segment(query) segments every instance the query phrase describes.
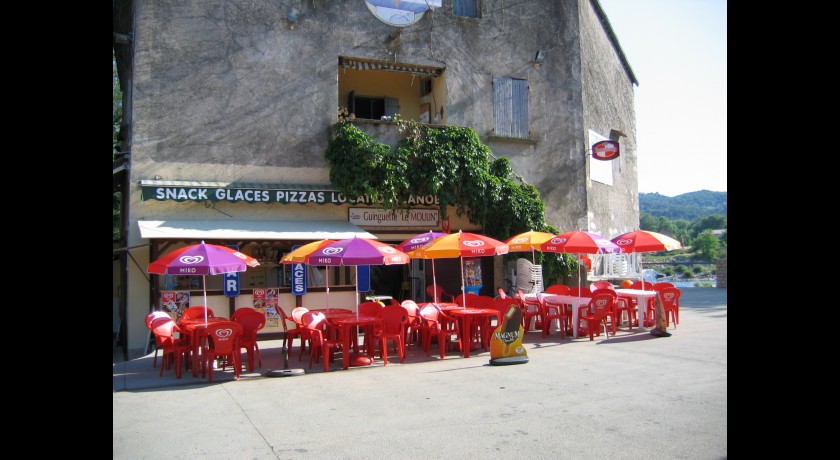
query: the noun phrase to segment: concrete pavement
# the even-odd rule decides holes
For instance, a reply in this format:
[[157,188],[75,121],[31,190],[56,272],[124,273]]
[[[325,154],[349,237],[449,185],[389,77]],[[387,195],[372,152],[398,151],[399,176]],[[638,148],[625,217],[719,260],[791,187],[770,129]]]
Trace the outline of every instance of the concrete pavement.
[[539,332],[528,332],[524,340],[530,362],[518,365],[489,366],[490,352],[474,351],[469,359],[453,351],[440,361],[435,344],[429,357],[415,346],[409,350],[404,364],[390,356],[389,363],[342,370],[338,359],[326,374],[318,362],[309,370],[307,355],[298,363],[296,342],[289,367],[305,369],[305,376],[266,378],[267,370],[284,368],[279,340],[261,341],[262,367],[235,382],[232,371],[216,371],[214,384],[186,373],[177,381],[172,368],[159,377],[159,368],[152,368],[152,354],[131,361],[114,363],[113,422],[113,459],[170,458],[317,459],[473,459],[501,456],[532,459],[581,458],[638,459],[663,458],[714,459],[727,458],[727,297],[725,288],[682,288],[680,326],[668,328],[672,337],[656,338],[645,331],[621,329],[615,337],[560,338],[557,333],[543,339]]

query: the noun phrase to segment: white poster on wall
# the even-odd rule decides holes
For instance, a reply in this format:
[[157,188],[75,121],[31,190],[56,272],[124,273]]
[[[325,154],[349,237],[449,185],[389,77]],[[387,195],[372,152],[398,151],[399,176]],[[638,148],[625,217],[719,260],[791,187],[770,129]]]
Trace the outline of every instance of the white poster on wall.
[[613,160],[604,161],[591,158],[591,146],[598,142],[609,139],[589,129],[589,144],[587,148],[587,157],[589,165],[590,179],[608,185],[613,186]]

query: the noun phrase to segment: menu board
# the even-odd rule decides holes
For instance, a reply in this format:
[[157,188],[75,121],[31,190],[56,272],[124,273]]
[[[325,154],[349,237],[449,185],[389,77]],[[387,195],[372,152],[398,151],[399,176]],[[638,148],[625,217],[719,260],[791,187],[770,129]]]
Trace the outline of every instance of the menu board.
[[171,316],[177,321],[183,313],[190,305],[190,291],[161,291],[161,310],[168,313]]
[[278,304],[279,296],[278,289],[274,288],[275,289],[253,289],[253,308],[263,313],[266,318],[266,327],[275,327],[279,326],[279,316],[277,313],[275,308]]

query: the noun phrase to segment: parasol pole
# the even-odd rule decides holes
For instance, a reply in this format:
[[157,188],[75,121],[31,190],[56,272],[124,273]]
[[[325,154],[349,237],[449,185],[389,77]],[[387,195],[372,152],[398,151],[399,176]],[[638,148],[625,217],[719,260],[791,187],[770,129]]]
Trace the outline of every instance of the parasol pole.
[[641,259],[641,257],[639,257],[640,253],[636,252],[635,247],[631,253],[638,265],[639,270],[639,274],[642,290],[645,290],[645,285],[643,269]]
[[463,255],[459,256],[461,268],[461,278],[462,280],[461,287],[463,302],[463,308],[466,308],[467,298],[465,290],[464,270],[463,261]]
[[436,283],[435,266],[434,259],[430,259],[432,260],[433,272],[433,283],[434,287],[433,292],[434,290],[433,299],[436,306],[438,303],[437,295],[438,295],[437,285]]
[[357,319],[359,319],[359,293],[358,288],[359,290],[358,277],[358,265],[356,265],[355,268],[356,278],[357,288],[355,294],[356,295]]
[[207,311],[207,306],[206,285],[206,275],[202,275],[203,279],[204,311],[205,328],[208,324]]
[[326,276],[326,300],[327,308],[330,308],[329,297],[329,291],[330,293],[329,284],[329,266],[325,266]]
[[[578,301],[577,308],[579,308],[580,304],[581,293],[580,288],[581,290],[580,263],[580,255],[578,252],[577,256],[577,260],[578,282],[578,290],[577,288],[578,296]],[[577,325],[574,326],[577,327]]]

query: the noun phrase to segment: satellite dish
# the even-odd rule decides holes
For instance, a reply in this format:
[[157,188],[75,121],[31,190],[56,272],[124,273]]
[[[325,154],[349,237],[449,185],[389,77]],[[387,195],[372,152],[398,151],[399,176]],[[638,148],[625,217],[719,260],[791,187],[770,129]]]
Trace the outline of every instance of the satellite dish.
[[396,27],[405,27],[417,23],[429,9],[442,6],[442,0],[366,0],[365,3],[370,12],[379,20],[388,25]]

